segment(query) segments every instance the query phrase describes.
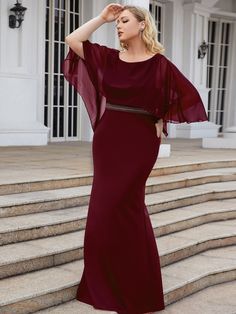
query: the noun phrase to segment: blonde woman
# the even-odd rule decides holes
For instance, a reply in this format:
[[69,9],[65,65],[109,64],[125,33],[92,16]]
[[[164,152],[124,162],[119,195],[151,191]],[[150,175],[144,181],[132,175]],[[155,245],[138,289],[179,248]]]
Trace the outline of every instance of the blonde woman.
[[[208,119],[201,99],[193,84],[163,55],[164,48],[157,40],[157,31],[151,15],[146,9],[135,6],[124,6],[112,3],[105,7],[99,15],[81,26],[66,37],[66,42],[70,49],[62,65],[62,69],[66,79],[73,85],[83,98],[94,132],[92,145],[94,174],[84,239],[84,270],[77,290],[76,299],[89,304],[95,308],[110,311],[115,311],[120,314],[140,314],[160,311],[165,308],[159,255],[151,223],[145,202],[145,187],[146,181],[157,159],[162,131],[167,135],[166,122],[189,122],[204,121]],[[116,49],[88,41],[89,37],[100,25],[115,21],[116,31],[120,41],[121,49]]]

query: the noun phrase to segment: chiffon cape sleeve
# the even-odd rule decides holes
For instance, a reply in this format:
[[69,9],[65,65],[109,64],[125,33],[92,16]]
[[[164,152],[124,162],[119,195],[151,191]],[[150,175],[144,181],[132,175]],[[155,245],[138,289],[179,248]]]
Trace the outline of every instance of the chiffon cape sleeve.
[[202,100],[197,90],[194,86],[184,75],[169,59],[162,55],[161,64],[161,72],[163,76],[164,88],[162,88],[162,108],[160,109],[163,122],[163,133],[168,136],[166,122],[177,123],[181,123],[186,122],[188,123],[205,121],[209,119],[208,118]]
[[92,43],[88,40],[83,42],[84,59],[77,55],[70,47],[66,57],[63,61],[61,67],[65,78],[70,84],[74,86],[75,90],[79,93],[82,98],[89,116],[91,125],[94,132],[99,120],[104,112],[106,103],[106,99],[102,92],[102,83],[104,71],[105,66],[109,49],[108,47],[100,45],[96,43]]

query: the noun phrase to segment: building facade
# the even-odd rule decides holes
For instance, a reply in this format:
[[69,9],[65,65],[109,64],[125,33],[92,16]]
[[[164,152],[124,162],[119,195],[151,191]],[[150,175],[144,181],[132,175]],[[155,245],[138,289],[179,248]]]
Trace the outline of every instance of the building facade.
[[[91,141],[93,133],[86,109],[81,98],[68,83],[64,78],[61,69],[61,63],[68,51],[68,46],[64,43],[65,36],[85,22],[99,14],[106,5],[112,2],[139,5],[148,9],[154,17],[158,31],[158,39],[164,46],[166,50],[165,55],[183,72],[199,91],[209,115],[209,122],[173,125],[168,125],[169,137],[202,138],[206,148],[210,142],[215,142],[231,129],[231,135],[236,133],[236,93],[235,85],[236,75],[236,1],[232,0],[161,0],[114,1],[98,0],[25,0],[19,1],[26,8],[24,20],[19,28],[9,28],[9,21],[10,9],[15,5],[15,0],[0,0],[0,146],[17,145],[46,145],[50,142],[73,141]],[[90,39],[95,42],[119,49],[119,43],[114,23],[106,23],[94,32]],[[204,58],[199,58],[199,48],[205,41],[208,45],[208,50]]]

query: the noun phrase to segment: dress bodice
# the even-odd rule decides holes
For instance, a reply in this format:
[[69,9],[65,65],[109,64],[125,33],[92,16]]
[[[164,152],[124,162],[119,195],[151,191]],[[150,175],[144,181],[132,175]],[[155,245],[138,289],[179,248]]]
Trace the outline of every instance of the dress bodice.
[[123,61],[119,57],[119,50],[85,40],[83,43],[84,59],[80,58],[71,48],[62,64],[62,71],[65,77],[75,88],[77,92],[81,95],[86,107],[94,131],[105,110],[106,102],[132,107],[139,107],[151,113],[157,120],[162,118],[164,123],[163,133],[168,136],[166,125],[167,122],[178,123],[187,122],[187,123],[204,121],[208,120],[204,105],[200,96],[196,88],[172,62],[166,57],[159,53],[144,61],[130,62]]

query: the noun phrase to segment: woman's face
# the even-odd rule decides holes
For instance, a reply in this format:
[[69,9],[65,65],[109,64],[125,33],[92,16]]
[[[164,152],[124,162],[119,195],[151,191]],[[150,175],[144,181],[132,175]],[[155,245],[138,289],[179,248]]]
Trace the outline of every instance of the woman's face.
[[143,22],[138,22],[138,21],[134,15],[128,10],[123,10],[125,11],[122,11],[116,20],[116,26],[119,39],[122,42],[126,42],[135,37],[139,36],[139,31],[142,25],[144,26]]

